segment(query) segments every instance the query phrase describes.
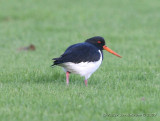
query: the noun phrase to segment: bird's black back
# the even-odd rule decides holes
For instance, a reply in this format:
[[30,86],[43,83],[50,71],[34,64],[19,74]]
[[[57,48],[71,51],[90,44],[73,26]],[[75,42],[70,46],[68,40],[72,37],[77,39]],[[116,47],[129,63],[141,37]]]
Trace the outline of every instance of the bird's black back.
[[[99,60],[100,58],[100,54],[98,50],[100,50],[97,47],[89,43],[85,42],[84,43],[80,43],[72,45],[66,49],[66,51],[58,58],[53,58],[54,62],[52,66],[60,64],[67,62],[79,63],[82,62],[94,62]],[[102,57],[103,59],[103,53],[101,49]]]

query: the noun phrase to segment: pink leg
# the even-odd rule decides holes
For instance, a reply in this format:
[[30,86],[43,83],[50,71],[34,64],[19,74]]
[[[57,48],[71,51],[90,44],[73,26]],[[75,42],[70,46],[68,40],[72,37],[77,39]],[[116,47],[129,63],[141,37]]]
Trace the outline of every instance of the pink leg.
[[69,83],[69,74],[71,73],[67,72],[66,73],[66,80],[67,86]]
[[87,84],[88,80],[85,80],[85,86],[87,86]]

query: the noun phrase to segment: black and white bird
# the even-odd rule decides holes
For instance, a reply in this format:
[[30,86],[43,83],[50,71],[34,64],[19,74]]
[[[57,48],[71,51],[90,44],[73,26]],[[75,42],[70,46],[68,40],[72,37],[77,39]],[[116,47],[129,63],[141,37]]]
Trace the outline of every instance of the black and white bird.
[[69,46],[66,50],[61,56],[57,58],[53,58],[54,61],[52,66],[56,66],[55,65],[63,67],[63,68],[66,73],[66,80],[67,86],[69,83],[69,74],[71,73],[78,74],[84,77],[85,77],[85,84],[87,87],[87,81],[90,76],[98,69],[102,62],[103,58],[103,50],[106,50],[111,53],[121,58],[122,57],[110,49],[105,45],[105,41],[103,37],[97,36],[95,37],[93,37],[86,40],[85,42],[76,44]]

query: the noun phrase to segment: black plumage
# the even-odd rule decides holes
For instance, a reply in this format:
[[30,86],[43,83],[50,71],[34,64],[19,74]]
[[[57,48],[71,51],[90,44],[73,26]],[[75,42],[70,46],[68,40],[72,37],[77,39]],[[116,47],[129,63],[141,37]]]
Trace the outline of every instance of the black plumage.
[[[52,66],[68,62],[78,63],[83,62],[94,62],[99,60],[100,59],[100,55],[99,50],[100,50],[102,54],[102,59],[103,57],[103,46],[105,43],[104,39],[101,37],[97,36],[97,37],[90,38],[85,41],[85,42],[72,45],[66,49],[66,51],[61,56],[57,58],[53,58],[54,62]],[[97,43],[97,41],[101,41],[102,46],[101,47],[99,43]]]
[[[56,65],[67,62],[79,63],[82,62],[94,62],[99,60],[100,58],[100,54],[98,50],[100,50],[97,47],[89,43],[85,42],[84,43],[80,43],[73,45],[72,45],[68,48],[66,50],[59,58],[53,58],[54,62],[55,63],[51,66]],[[101,52],[102,54],[102,51]]]

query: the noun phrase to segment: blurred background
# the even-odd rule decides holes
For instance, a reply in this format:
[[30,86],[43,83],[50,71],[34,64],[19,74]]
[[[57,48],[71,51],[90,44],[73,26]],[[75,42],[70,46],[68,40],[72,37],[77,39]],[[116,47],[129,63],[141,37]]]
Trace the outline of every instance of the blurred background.
[[[158,92],[159,88],[160,68],[160,0],[84,0],[4,0],[0,0],[0,87],[1,95],[0,105],[2,108],[0,116],[1,119],[6,119],[7,115],[9,120],[16,115],[15,120],[22,119],[23,116],[25,120],[32,119],[34,113],[26,114],[33,111],[38,115],[40,110],[40,112],[44,119],[48,117],[52,119],[52,114],[60,112],[67,112],[73,105],[76,101],[80,100],[81,96],[74,94],[76,98],[73,98],[70,94],[77,92],[72,90],[78,89],[82,94],[85,98],[92,102],[90,105],[86,102],[79,102],[86,106],[90,113],[86,112],[88,118],[79,117],[78,119],[83,119],[91,120],[92,118],[99,120],[106,120],[102,115],[103,113],[112,112],[116,113],[121,111],[126,112],[140,112],[157,112],[159,103]],[[90,79],[89,84],[90,88],[84,90],[82,78],[75,75],[71,76],[71,80],[72,80],[70,89],[65,89],[65,75],[61,68],[49,68],[52,63],[52,58],[60,56],[69,45],[82,42],[93,36],[100,36],[104,37],[106,41],[106,45],[122,56],[124,58],[120,59],[104,51],[104,60],[101,67]],[[99,99],[97,100],[91,96],[86,98],[86,90],[91,94],[94,93]],[[81,109],[83,106],[78,111],[74,111],[76,116],[85,112],[85,108]],[[64,118],[73,119],[77,119],[72,115],[63,115]],[[147,100],[146,105],[138,102],[139,99]],[[53,97],[52,92],[54,90],[58,100]],[[51,102],[53,98],[57,101],[53,106]],[[62,99],[59,95],[63,92],[66,92]],[[66,105],[66,102],[71,99],[71,104]],[[55,106],[58,111],[49,108]],[[27,94],[30,94],[34,97],[26,97]],[[18,108],[16,107],[22,104],[22,107]],[[115,100],[114,95],[118,95]],[[42,108],[33,108],[37,106]],[[54,115],[55,120],[58,117]],[[108,95],[104,95],[106,91]],[[28,104],[28,108],[24,107]],[[66,108],[62,108],[65,104]],[[97,113],[93,112],[93,108]],[[18,113],[22,114],[19,117]],[[125,96],[121,97],[123,93]],[[60,103],[57,107],[58,101]],[[41,120],[37,118],[36,120]]]
[[142,56],[146,56],[150,59],[153,55],[158,56],[160,31],[160,26],[159,22],[160,18],[159,13],[159,1],[155,0],[151,3],[150,0],[142,0],[140,1],[136,0],[132,1],[128,0],[98,1],[86,1],[84,0],[80,1],[68,0],[64,1],[54,0],[45,0],[47,1],[39,0],[14,0],[14,2],[10,0],[1,0],[0,3],[0,45],[1,59],[8,59],[2,61],[12,60],[12,66],[14,62],[14,56],[16,49],[23,46],[27,46],[31,44],[35,45],[37,49],[34,56],[33,60],[37,58],[37,62],[41,58],[42,60],[47,59],[42,63],[46,63],[48,59],[59,56],[68,46],[75,43],[82,42],[88,38],[95,36],[101,36],[105,38],[107,45],[116,51],[128,58],[131,58],[131,61],[137,57]]

